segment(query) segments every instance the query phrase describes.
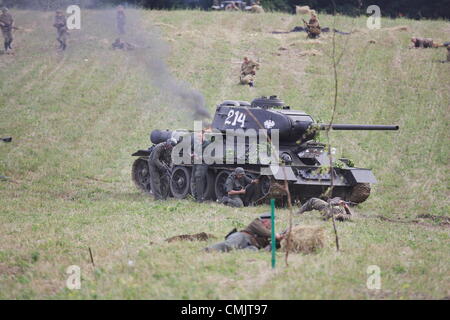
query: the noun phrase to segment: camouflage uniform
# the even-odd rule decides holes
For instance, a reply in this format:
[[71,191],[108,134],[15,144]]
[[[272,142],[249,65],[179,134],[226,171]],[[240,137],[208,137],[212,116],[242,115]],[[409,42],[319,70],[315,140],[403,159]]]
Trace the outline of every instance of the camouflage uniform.
[[116,19],[118,32],[120,34],[125,34],[125,30],[126,18],[123,8],[119,8],[117,11]]
[[5,52],[9,50],[7,49],[12,49],[11,44],[13,41],[13,37],[12,33],[14,21],[12,16],[8,11],[8,10],[4,8],[1,15],[0,16],[0,27],[2,31],[2,34],[4,38],[4,46]]
[[57,29],[57,40],[60,44],[59,50],[60,49],[65,50],[67,46],[66,42],[67,40],[68,30],[65,15],[61,12],[63,11],[58,11],[55,17],[55,21],[53,26]]
[[[207,180],[208,166],[205,162],[200,164],[194,164],[193,169],[193,196],[197,201],[202,202],[206,199],[204,199],[205,188],[207,184]],[[211,142],[204,140],[202,142],[202,152]],[[198,141],[198,137],[192,137],[192,153],[194,153],[194,141]]]
[[[254,184],[252,184],[252,180],[244,174],[242,178],[239,179],[236,175],[236,172],[233,172],[227,179],[225,183],[225,190],[227,194],[222,199],[222,203],[229,206],[234,207],[239,207],[248,206],[256,192],[256,188]],[[246,190],[245,194],[228,195],[228,192],[233,191],[231,190],[238,191],[243,189]]]
[[[322,216],[323,216],[324,220],[330,219],[333,213],[336,220],[342,221],[350,219],[351,213],[348,209],[344,209],[343,207],[339,205],[340,198],[335,198],[331,199],[329,203],[323,200],[316,198],[312,198],[305,202],[302,206],[297,214],[301,214],[308,211],[316,210],[320,211]],[[332,207],[330,208],[330,203]]]
[[312,39],[319,37],[321,30],[319,22],[316,16],[314,14],[310,19],[306,29],[309,38],[314,38]]
[[250,59],[244,58],[244,62],[242,63],[241,68],[240,82],[241,84],[253,86],[254,81],[254,77],[256,74],[256,70],[260,69],[259,68],[259,63],[256,62]]
[[150,155],[148,160],[150,177],[151,181],[151,187],[155,200],[166,200],[170,186],[170,177],[168,173],[168,169],[172,163],[171,156],[172,146],[167,142],[157,144]]
[[247,227],[239,232],[235,232],[230,234],[226,237],[224,242],[217,243],[205,249],[207,252],[214,251],[227,252],[236,249],[247,249],[256,251],[269,245],[271,237],[271,230],[267,229],[262,223],[260,218],[257,218],[250,223]]

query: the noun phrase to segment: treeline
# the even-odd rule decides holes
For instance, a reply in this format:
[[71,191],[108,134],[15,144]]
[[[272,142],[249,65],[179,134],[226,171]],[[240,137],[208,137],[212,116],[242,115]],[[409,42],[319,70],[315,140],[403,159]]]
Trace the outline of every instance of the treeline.
[[[345,14],[354,16],[366,14],[367,7],[371,5],[378,5],[381,9],[382,16],[397,17],[402,16],[415,19],[426,18],[439,18],[450,19],[450,0],[340,0],[261,0],[261,3],[266,10],[282,11],[286,12],[295,13],[295,5],[307,5],[319,12],[333,13],[335,11],[341,14]],[[78,4],[84,7],[97,7],[107,5],[127,4],[140,6],[152,9],[171,9],[194,8],[210,9],[215,0],[0,0],[3,5],[21,7],[37,8],[49,10],[71,4]],[[250,4],[251,0],[246,1]]]

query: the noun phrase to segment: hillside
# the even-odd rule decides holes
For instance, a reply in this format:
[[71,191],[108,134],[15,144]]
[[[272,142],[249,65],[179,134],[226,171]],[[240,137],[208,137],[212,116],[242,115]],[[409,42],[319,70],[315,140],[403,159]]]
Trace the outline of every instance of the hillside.
[[[0,55],[0,135],[12,135],[12,143],[0,145],[0,173],[12,177],[10,182],[0,182],[0,299],[62,298],[231,299],[332,299],[351,298],[424,299],[449,297],[448,229],[449,208],[450,64],[439,63],[445,58],[445,49],[407,50],[412,34],[449,41],[450,23],[443,21],[383,20],[383,30],[368,31],[365,18],[336,17],[336,29],[355,32],[350,36],[337,35],[338,51],[345,49],[338,71],[340,94],[335,123],[399,124],[398,132],[332,132],[332,143],[338,154],[353,159],[357,166],[371,168],[378,180],[368,201],[358,207],[353,222],[339,224],[342,252],[335,252],[331,222],[323,222],[315,212],[294,218],[294,223],[325,225],[329,237],[326,247],[316,255],[290,255],[288,268],[279,252],[276,272],[270,269],[270,254],[241,252],[207,255],[200,250],[208,244],[201,242],[166,243],[163,239],[180,234],[204,232],[215,234],[218,242],[234,227],[240,228],[268,207],[232,209],[213,203],[197,204],[189,200],[171,200],[159,203],[137,191],[130,178],[133,151],[149,146],[148,133],[155,128],[192,128],[191,113],[162,88],[148,64],[152,57],[162,56],[173,76],[204,95],[208,111],[213,114],[216,104],[226,99],[249,100],[259,96],[278,95],[290,105],[326,122],[330,119],[334,86],[331,59],[331,34],[317,41],[307,41],[304,33],[275,34],[271,31],[289,30],[302,23],[298,16],[276,13],[257,15],[242,13],[188,11],[146,11],[129,13],[143,19],[129,40],[148,47],[148,54],[140,48],[137,52],[112,51],[110,46],[115,37],[112,12],[83,11],[82,31],[71,31],[68,52],[57,52],[51,12],[12,11],[21,30],[15,32],[15,55]],[[240,62],[244,56],[258,58],[261,64],[254,89],[238,85]],[[81,266],[82,290],[67,290],[65,269],[71,265]],[[366,269],[369,265],[378,265],[382,273],[382,290],[368,290]],[[279,210],[277,230],[287,226],[288,210]],[[320,16],[322,26],[333,26],[333,16]],[[408,25],[411,31],[385,30],[400,25]],[[162,43],[154,41],[154,30],[159,30]],[[92,249],[96,268],[91,265],[88,248]],[[319,55],[308,55],[314,48]]]

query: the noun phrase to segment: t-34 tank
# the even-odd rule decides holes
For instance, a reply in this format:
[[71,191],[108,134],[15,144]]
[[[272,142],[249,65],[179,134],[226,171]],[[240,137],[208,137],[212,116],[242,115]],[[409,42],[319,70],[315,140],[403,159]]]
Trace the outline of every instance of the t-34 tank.
[[[208,161],[215,160],[215,162],[209,165],[207,182],[204,188],[205,199],[221,199],[225,194],[224,185],[227,178],[237,166],[243,167],[249,177],[259,179],[257,196],[254,200],[259,204],[272,197],[279,199],[281,205],[287,197],[283,187],[287,180],[292,201],[303,202],[312,197],[325,197],[324,193],[330,187],[331,177],[328,169],[330,164],[326,146],[316,140],[318,133],[328,128],[327,124],[316,123],[310,115],[292,109],[276,96],[257,98],[251,102],[230,100],[218,104],[212,124],[212,132],[207,134],[216,146],[223,146],[223,152],[213,151]],[[333,159],[333,192],[331,196],[338,196],[350,202],[360,203],[366,200],[370,193],[370,185],[377,182],[370,169],[358,168],[348,159]],[[192,164],[188,161],[174,165],[170,184],[171,194],[177,198],[185,198],[192,191]],[[147,150],[140,150],[132,155],[140,157],[133,164],[132,176],[136,185],[145,192],[151,193],[151,188],[147,162],[152,146]],[[192,135],[189,131],[154,130],[151,134],[151,143],[156,144],[173,137],[177,138],[182,145],[184,138],[187,145]],[[372,125],[332,124],[332,130],[399,130],[397,125]],[[272,163],[263,162],[259,157],[250,156],[262,147],[268,136],[276,150]],[[267,132],[262,140],[260,135],[256,143],[249,136],[249,132],[260,132],[260,129]],[[236,150],[244,150],[241,157]],[[231,144],[225,141],[230,137]],[[230,145],[232,155],[230,160]],[[204,159],[209,158],[204,154]]]

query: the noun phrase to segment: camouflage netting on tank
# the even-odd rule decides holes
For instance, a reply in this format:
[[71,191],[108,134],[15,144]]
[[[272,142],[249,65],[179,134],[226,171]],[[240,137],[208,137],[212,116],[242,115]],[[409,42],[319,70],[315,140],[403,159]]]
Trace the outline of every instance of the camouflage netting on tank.
[[349,199],[348,200],[352,202],[358,203],[362,203],[363,202],[369,197],[371,189],[370,184],[366,183],[360,183],[362,184],[357,184],[353,189]]
[[[325,231],[322,227],[310,226],[294,226],[291,231],[291,235],[289,252],[296,253],[314,253],[318,250],[324,247],[325,241]],[[281,251],[286,251],[287,241],[287,237],[281,241]]]

